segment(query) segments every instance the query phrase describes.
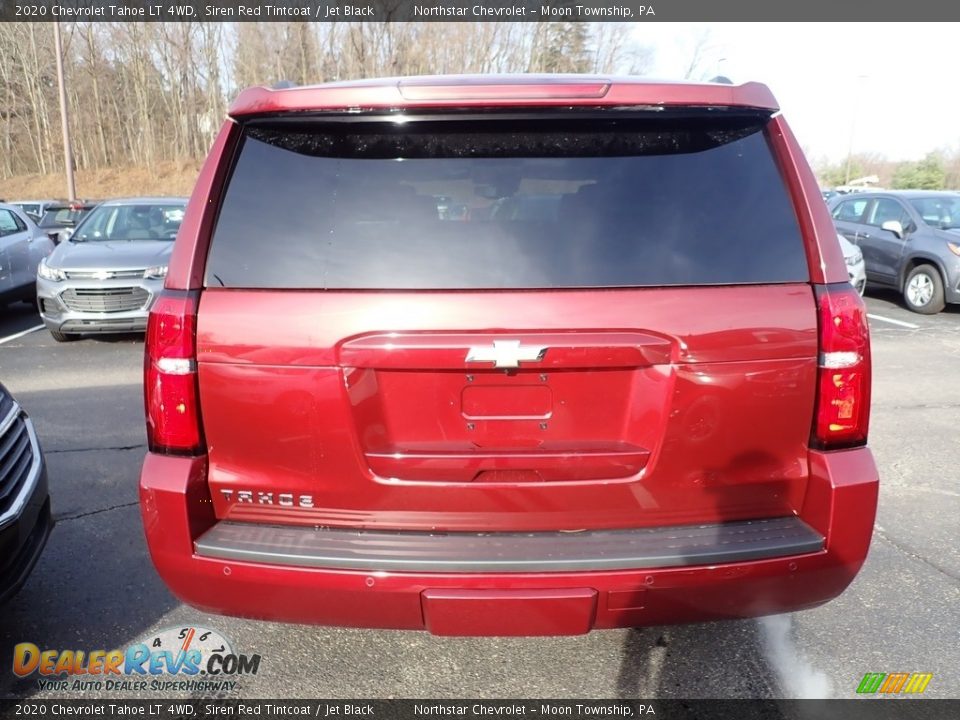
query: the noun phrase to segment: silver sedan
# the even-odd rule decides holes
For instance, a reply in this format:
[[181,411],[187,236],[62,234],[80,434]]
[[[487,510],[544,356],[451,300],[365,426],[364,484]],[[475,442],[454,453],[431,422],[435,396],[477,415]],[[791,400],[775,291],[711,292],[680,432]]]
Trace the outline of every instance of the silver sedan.
[[866,274],[864,257],[861,250],[855,245],[839,234],[837,236],[843,252],[850,282],[862,297],[866,286]]
[[33,302],[35,298],[35,286],[38,264],[53,251],[55,245],[43,230],[39,229],[30,216],[17,206],[0,203],[0,305],[10,301],[21,300]]

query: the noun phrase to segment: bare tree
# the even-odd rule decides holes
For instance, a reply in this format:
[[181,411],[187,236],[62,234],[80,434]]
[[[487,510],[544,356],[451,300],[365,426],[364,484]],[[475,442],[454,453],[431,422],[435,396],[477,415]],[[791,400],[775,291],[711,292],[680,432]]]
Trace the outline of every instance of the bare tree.
[[[76,164],[81,168],[104,168],[131,165],[152,166],[160,161],[201,159],[225,116],[228,101],[249,85],[271,85],[280,80],[308,83],[379,76],[454,73],[566,72],[641,73],[649,66],[650,52],[630,41],[628,25],[595,23],[413,23],[210,23],[183,21],[179,23],[62,23]],[[0,172],[5,177],[23,173],[49,173],[61,170],[63,152],[58,123],[52,35],[49,25],[38,23],[0,23],[0,142],[3,150]]]
[[716,51],[712,44],[711,32],[709,28],[701,29],[694,37],[689,53],[689,60],[683,77],[688,80],[703,79],[703,74],[716,60]]

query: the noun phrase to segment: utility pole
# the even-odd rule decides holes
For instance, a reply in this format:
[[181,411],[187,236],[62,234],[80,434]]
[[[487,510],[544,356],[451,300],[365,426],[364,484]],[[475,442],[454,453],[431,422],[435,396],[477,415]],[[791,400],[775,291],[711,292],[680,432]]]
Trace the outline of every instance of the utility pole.
[[63,63],[63,50],[59,22],[54,20],[54,34],[58,88],[63,140],[64,161],[65,165],[68,200],[73,201],[76,197],[71,140],[69,126],[66,87]]

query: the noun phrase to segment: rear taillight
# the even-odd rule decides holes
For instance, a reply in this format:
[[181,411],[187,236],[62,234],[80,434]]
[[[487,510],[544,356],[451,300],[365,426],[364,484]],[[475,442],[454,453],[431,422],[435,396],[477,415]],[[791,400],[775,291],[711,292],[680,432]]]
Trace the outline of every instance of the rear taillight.
[[144,385],[149,451],[167,454],[198,454],[202,452],[202,439],[200,427],[196,358],[196,324],[197,294],[165,290],[157,299],[150,312],[146,336]]
[[819,351],[818,386],[812,444],[820,449],[833,449],[863,445],[867,442],[870,406],[871,366],[869,332],[865,305],[855,290],[847,283],[818,287],[816,291],[819,320]]

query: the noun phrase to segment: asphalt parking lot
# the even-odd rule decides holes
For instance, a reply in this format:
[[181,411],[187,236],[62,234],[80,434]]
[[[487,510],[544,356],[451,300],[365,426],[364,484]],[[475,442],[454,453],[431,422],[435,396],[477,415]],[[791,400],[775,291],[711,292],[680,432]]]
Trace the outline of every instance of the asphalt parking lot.
[[[262,655],[259,674],[240,679],[238,688],[223,697],[420,697],[630,697],[634,698],[851,697],[865,672],[932,672],[926,696],[960,698],[960,486],[957,471],[960,449],[960,306],[930,318],[907,312],[892,293],[868,296],[873,334],[874,384],[871,442],[882,476],[879,515],[870,556],[860,576],[844,595],[820,609],[769,619],[592,633],[588,636],[550,639],[436,638],[423,633],[349,630],[265,623],[211,616],[180,604],[159,581],[147,556],[137,504],[137,478],[145,447],[141,392],[142,336],[91,338],[61,345],[50,338],[29,306],[18,303],[0,311],[0,377],[34,419],[46,454],[57,528],[23,591],[0,611],[0,697],[60,697],[80,694],[38,689],[36,676],[20,681],[11,673],[13,645],[28,641],[42,648],[95,650],[123,647],[171,626],[199,625],[221,631],[237,651]],[[156,697],[158,693],[102,692],[82,696]]]

